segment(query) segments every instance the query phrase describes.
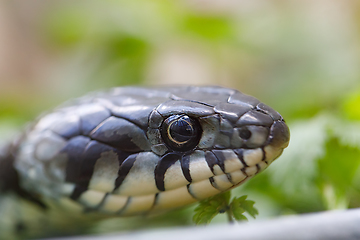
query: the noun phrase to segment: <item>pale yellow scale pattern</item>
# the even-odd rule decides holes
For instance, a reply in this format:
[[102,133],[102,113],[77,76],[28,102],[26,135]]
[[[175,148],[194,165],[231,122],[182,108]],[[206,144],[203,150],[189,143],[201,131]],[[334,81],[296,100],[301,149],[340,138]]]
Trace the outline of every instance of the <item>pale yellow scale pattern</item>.
[[[261,149],[248,149],[244,151],[244,161],[248,166],[246,167],[232,150],[225,150],[223,153],[226,159],[224,162],[225,174],[218,165],[214,165],[212,172],[205,159],[204,153],[200,151],[196,151],[190,158],[190,163],[189,167],[192,180],[190,184],[184,176],[181,166],[180,161],[177,161],[168,168],[164,176],[164,182],[166,191],[159,191],[156,187],[154,179],[154,171],[156,166],[155,157],[153,160],[139,157],[139,161],[135,161],[134,165],[124,180],[120,188],[112,192],[113,185],[109,184],[107,192],[97,188],[101,181],[92,180],[91,184],[91,190],[84,192],[79,200],[80,203],[90,208],[96,208],[100,211],[107,213],[121,214],[125,216],[152,212],[176,208],[193,203],[228,190],[249,178],[269,166],[263,159],[263,153]],[[150,171],[142,171],[148,174],[140,176],[138,174],[145,166]],[[95,172],[94,176],[101,176],[101,172],[99,173],[95,166]],[[111,174],[106,178],[110,179]],[[105,185],[106,181],[101,184]]]

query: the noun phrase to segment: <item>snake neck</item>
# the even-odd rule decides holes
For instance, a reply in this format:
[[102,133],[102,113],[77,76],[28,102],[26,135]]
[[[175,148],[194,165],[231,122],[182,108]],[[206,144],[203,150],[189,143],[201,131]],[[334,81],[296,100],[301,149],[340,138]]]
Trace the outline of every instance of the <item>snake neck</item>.
[[[46,208],[47,208],[45,204],[20,186],[20,182],[19,175],[14,166],[15,157],[17,148],[15,144],[8,144],[4,146],[1,146],[0,151],[0,217],[1,215],[0,224],[0,239],[21,239],[28,235],[26,234],[27,230],[27,224],[23,216],[31,209],[37,212],[45,212]],[[25,207],[28,210],[24,210]]]
[[46,206],[39,198],[25,190],[20,185],[19,175],[14,166],[16,151],[17,147],[13,144],[9,144],[3,148],[1,152],[0,159],[0,195],[12,194],[28,202],[36,205],[42,209],[46,211]]
[[5,239],[18,239],[41,238],[52,236],[64,236],[87,232],[89,228],[93,225],[93,220],[84,219],[82,215],[77,216],[73,216],[59,208],[55,205],[45,200],[40,196],[35,193],[33,194],[25,188],[21,186],[21,178],[15,166],[17,148],[17,144],[10,144],[0,147],[0,240]]

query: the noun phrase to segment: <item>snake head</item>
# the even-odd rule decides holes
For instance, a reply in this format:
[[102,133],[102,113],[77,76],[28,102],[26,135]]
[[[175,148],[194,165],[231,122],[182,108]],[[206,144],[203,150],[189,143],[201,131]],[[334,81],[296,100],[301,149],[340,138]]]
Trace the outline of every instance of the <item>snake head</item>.
[[[234,90],[210,88],[195,88],[172,94],[172,99],[161,104],[150,114],[147,136],[150,140],[152,152],[161,157],[154,170],[156,187],[160,192],[157,197],[158,206],[176,206],[166,203],[179,198],[190,203],[195,200],[200,200],[228,190],[239,185],[268,167],[274,160],[280,156],[283,150],[288,145],[290,136],[288,128],[280,114],[268,106],[249,96]],[[184,203],[177,201],[180,206]]]
[[236,187],[268,167],[282,152],[289,142],[289,130],[282,117],[276,111],[252,97],[231,89],[216,87],[187,87],[137,88],[117,88],[82,98],[69,106],[62,107],[43,117],[27,131],[19,147],[15,164],[20,174],[23,187],[47,200],[74,206],[81,212],[88,210],[115,215],[132,215],[163,211],[187,205]]

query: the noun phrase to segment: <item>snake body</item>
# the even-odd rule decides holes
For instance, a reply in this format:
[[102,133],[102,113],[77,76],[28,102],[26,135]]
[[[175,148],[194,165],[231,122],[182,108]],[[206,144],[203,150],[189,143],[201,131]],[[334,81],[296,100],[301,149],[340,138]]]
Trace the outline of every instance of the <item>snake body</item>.
[[[0,213],[10,215],[19,223],[24,225],[13,227],[15,235],[29,228],[25,219],[32,219],[30,215],[36,216],[40,212],[44,218],[56,209],[56,214],[66,221],[73,219],[75,215],[84,218],[96,216],[125,216],[158,213],[190,204],[228,190],[239,185],[266,168],[280,155],[289,142],[289,130],[280,114],[256,99],[232,89],[217,87],[177,86],[179,87],[154,87],[150,88],[130,87],[116,88],[103,92],[97,92],[68,103],[41,117],[27,128],[25,132],[5,149],[0,156]],[[30,214],[14,214],[10,207],[5,210],[1,206],[4,202],[22,202],[15,207],[20,209],[22,205],[36,209]]]

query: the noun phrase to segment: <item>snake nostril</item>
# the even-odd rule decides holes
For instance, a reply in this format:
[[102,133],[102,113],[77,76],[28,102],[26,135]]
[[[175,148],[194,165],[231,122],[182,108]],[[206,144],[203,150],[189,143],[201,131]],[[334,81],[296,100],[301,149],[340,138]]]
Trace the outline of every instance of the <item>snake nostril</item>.
[[245,139],[243,140],[247,140],[251,138],[252,134],[250,130],[245,127],[244,127],[240,129],[239,134],[240,138]]

